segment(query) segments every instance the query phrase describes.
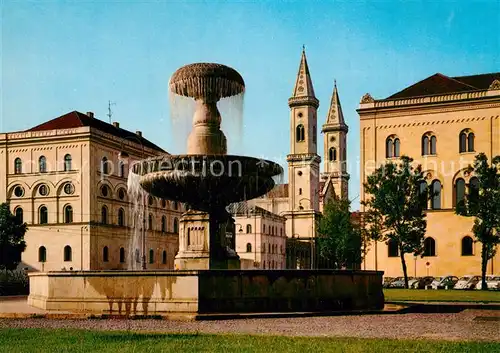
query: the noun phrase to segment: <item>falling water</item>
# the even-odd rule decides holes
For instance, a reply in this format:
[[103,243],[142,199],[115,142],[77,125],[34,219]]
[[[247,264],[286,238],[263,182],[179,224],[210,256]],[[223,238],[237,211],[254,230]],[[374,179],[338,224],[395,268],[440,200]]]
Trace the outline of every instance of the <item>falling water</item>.
[[147,194],[141,186],[140,183],[140,175],[133,173],[131,168],[129,171],[127,183],[128,189],[129,205],[129,213],[131,216],[131,222],[132,226],[131,235],[129,238],[128,253],[128,270],[136,270],[141,269],[142,251],[142,232],[146,230],[144,229],[145,223],[145,219],[147,204],[146,200]]
[[172,137],[176,151],[171,151],[175,153],[182,154],[186,152],[186,142],[191,131],[193,118],[196,106],[193,98],[182,96],[169,91],[170,113],[172,129]]
[[228,151],[229,154],[243,154],[243,119],[244,97],[244,93],[239,93],[241,94],[221,99],[217,104],[222,120],[221,129],[225,134],[227,139]]

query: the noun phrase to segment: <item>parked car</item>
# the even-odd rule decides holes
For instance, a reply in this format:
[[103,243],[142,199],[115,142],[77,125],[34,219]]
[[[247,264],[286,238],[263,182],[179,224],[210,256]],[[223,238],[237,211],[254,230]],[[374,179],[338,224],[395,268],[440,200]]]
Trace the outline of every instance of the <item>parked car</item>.
[[431,285],[435,278],[431,276],[428,276],[420,278],[419,279],[412,283],[412,287],[410,288],[419,289],[425,289],[426,287]]
[[414,288],[414,285],[421,279],[417,277],[418,278],[412,278],[408,280],[408,288]]
[[[491,275],[487,275],[489,276],[486,276],[486,284],[488,289],[491,290],[499,290],[500,288],[500,276]],[[481,290],[482,288],[482,282],[481,278],[480,278],[478,283],[476,284],[475,289]]]
[[430,284],[432,289],[441,289],[450,288],[448,289],[454,288],[455,284],[458,282],[459,278],[455,276],[453,276],[447,275],[449,276],[439,277],[435,277],[431,284]]
[[384,277],[383,280],[383,288],[388,288],[390,284],[391,283],[397,278],[391,277]]
[[[397,277],[394,281],[390,283],[389,288],[404,288],[405,286],[405,281],[404,277]],[[409,281],[413,279],[413,277],[408,277],[408,279]]]
[[467,275],[462,277],[461,277],[457,283],[455,284],[454,289],[466,290],[473,289],[476,287],[477,283],[481,280],[480,276]]

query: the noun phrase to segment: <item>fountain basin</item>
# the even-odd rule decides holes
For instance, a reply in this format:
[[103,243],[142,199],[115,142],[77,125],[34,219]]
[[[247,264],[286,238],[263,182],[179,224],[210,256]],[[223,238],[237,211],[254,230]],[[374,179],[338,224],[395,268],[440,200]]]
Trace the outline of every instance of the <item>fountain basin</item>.
[[140,183],[143,189],[152,195],[162,198],[186,203],[194,209],[207,212],[218,207],[224,207],[231,203],[258,197],[272,189],[275,185],[273,177],[283,174],[283,169],[279,164],[266,160],[243,156],[229,155],[167,155],[153,158],[139,162],[133,166],[132,172],[140,176]]
[[382,271],[322,270],[199,270],[197,271],[74,271],[39,273],[30,273],[30,294],[27,301],[30,305],[41,309],[116,315],[162,315],[172,313],[196,314],[227,313],[314,312],[361,310],[375,310],[383,308],[384,302],[382,287]]

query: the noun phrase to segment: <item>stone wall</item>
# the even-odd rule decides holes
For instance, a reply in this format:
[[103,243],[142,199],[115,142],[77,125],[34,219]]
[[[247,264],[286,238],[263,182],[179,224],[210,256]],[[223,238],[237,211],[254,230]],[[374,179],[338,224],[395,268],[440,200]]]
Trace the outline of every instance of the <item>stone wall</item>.
[[363,271],[307,270],[277,270],[273,271],[253,270],[248,271],[232,270],[211,270],[209,271],[87,271],[36,273],[30,273],[30,292],[28,303],[33,306],[42,309],[121,315],[159,315],[167,313],[189,313],[193,314],[218,313],[278,312],[314,312],[338,310],[362,310],[383,308],[384,300],[382,289],[382,272]]

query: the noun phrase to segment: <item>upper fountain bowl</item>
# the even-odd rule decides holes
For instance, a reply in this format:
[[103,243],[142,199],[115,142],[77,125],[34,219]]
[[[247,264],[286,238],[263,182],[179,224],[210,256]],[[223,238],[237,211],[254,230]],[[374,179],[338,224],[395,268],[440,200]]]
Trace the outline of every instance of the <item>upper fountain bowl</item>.
[[194,63],[182,67],[175,72],[172,76],[169,83],[170,90],[174,93],[180,95],[208,101],[217,101],[222,98],[237,95],[245,91],[245,85],[242,76],[235,70],[230,67],[221,64],[211,63]]

